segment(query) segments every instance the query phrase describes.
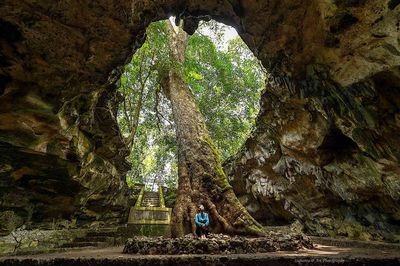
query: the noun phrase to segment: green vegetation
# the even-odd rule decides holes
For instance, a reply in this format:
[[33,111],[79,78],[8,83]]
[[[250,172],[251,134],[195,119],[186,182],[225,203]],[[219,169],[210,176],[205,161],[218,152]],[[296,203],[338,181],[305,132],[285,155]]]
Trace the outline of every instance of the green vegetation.
[[[264,87],[264,72],[259,62],[239,37],[227,41],[224,33],[228,30],[227,26],[212,21],[202,23],[194,35],[189,38],[184,63],[179,70],[195,97],[199,108],[204,117],[219,158],[223,160],[237,152],[252,129],[259,108],[258,103],[261,91]],[[131,150],[129,160],[133,167],[126,178],[129,185],[141,181],[151,188],[152,184],[160,182],[170,188],[176,188],[177,179],[177,149],[175,133],[175,127],[169,102],[161,92],[160,79],[171,66],[168,51],[168,37],[165,21],[153,23],[148,28],[146,41],[133,57],[131,63],[126,66],[125,71],[121,78],[119,90],[124,99],[119,108],[118,119],[121,130]],[[226,180],[226,176],[221,176],[221,188],[229,186]]]

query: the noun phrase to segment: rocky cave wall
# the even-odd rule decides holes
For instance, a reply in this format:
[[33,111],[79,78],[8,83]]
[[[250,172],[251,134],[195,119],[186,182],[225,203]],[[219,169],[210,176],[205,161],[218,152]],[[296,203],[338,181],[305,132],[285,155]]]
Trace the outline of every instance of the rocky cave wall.
[[1,230],[6,232],[24,223],[49,227],[63,220],[78,222],[101,220],[115,223],[126,220],[129,195],[123,176],[129,166],[124,159],[128,152],[123,143],[115,118],[117,96],[114,83],[118,75],[112,72],[116,65],[123,64],[132,50],[132,36],[123,14],[109,3],[98,3],[74,1],[2,1],[0,8],[1,60],[0,85],[0,176],[0,186]]
[[[398,161],[400,154],[399,114],[400,100],[400,6],[398,1],[321,1],[319,6],[322,22],[318,22],[324,32],[325,39],[303,41],[303,46],[298,47],[299,51],[307,52],[298,54],[281,49],[276,58],[268,64],[267,87],[263,94],[256,128],[238,155],[230,159],[225,166],[236,192],[249,211],[262,222],[269,224],[299,220],[310,234],[326,236],[342,236],[365,240],[377,239],[400,242],[400,170]],[[299,65],[289,63],[298,57],[306,63],[298,70]],[[314,57],[312,64],[306,57]],[[307,28],[303,23],[303,33]],[[307,30],[317,30],[309,26]]]
[[[399,0],[272,0],[268,1],[246,0],[193,1],[175,0],[105,0],[23,1],[5,0],[0,3],[0,216],[3,232],[23,223],[44,224],[63,219],[91,222],[95,221],[122,222],[126,217],[129,204],[129,192],[124,181],[124,175],[129,167],[124,157],[128,154],[114,118],[119,97],[115,90],[121,67],[128,62],[135,49],[143,42],[145,29],[150,22],[176,14],[185,20],[185,27],[189,33],[195,30],[198,20],[212,18],[234,26],[256,56],[261,59],[269,74],[266,90],[261,99],[262,106],[255,130],[240,153],[227,166],[236,192],[281,220],[299,219],[310,232],[318,234],[335,234],[367,238],[378,238],[399,232],[399,139],[398,94],[400,56],[399,41]],[[366,225],[376,229],[363,230]]]

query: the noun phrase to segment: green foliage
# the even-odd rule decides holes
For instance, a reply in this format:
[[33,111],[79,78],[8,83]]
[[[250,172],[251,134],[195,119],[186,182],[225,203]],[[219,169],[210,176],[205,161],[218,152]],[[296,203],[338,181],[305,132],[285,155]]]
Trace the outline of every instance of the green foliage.
[[[128,172],[127,179],[128,186],[137,183],[144,183],[151,188],[154,182],[160,179],[169,180],[174,180],[175,184],[177,169],[175,160],[176,146],[174,127],[169,104],[168,102],[159,91],[159,77],[169,68],[168,39],[165,22],[157,22],[150,25],[147,31],[147,40],[135,54],[132,59],[131,63],[126,66],[120,81],[119,90],[126,101],[120,105],[118,116],[118,121],[122,132],[125,137],[128,136],[132,127],[132,115],[139,99],[139,93],[142,85],[144,85],[143,99],[144,98],[136,130],[135,140],[131,148],[131,152],[129,159],[132,165],[132,169]],[[124,110],[124,103],[127,108]],[[163,115],[157,115],[158,112]]]
[[[244,43],[239,37],[230,41],[226,49],[218,49],[216,44],[209,37],[199,33],[195,33],[189,40],[186,53],[185,68],[185,78],[196,98],[200,109],[206,120],[206,123],[212,138],[217,147],[221,151],[222,159],[225,159],[238,151],[250,132],[254,123],[259,107],[258,103],[261,91],[263,89],[265,76],[261,65]],[[221,31],[221,28],[212,26],[215,22],[202,24],[206,28]],[[221,38],[217,33],[213,33],[217,40]]]
[[[258,104],[260,93],[264,86],[264,72],[259,62],[239,37],[228,42],[224,40],[223,32],[227,27],[215,22],[203,23],[199,30],[189,38],[183,65],[178,66],[169,60],[168,37],[165,21],[151,23],[147,31],[147,40],[132,58],[132,62],[126,66],[125,71],[121,78],[119,90],[126,101],[119,106],[118,119],[123,136],[128,136],[134,119],[129,117],[139,102],[139,98],[143,97],[143,103],[140,107],[140,117],[137,122],[136,134],[129,160],[133,166],[127,177],[128,183],[143,182],[150,186],[157,180],[162,180],[162,184],[166,185],[171,193],[171,201],[175,196],[177,182],[177,149],[175,133],[175,127],[169,102],[160,92],[159,81],[171,67],[177,67],[194,94],[201,112],[204,116],[211,136],[213,151],[221,155],[217,160],[223,160],[237,152],[252,129],[259,108]],[[225,176],[221,176],[219,187],[224,190],[229,185]],[[144,88],[141,96],[140,90],[144,83]],[[203,33],[207,33],[213,37],[208,37]]]

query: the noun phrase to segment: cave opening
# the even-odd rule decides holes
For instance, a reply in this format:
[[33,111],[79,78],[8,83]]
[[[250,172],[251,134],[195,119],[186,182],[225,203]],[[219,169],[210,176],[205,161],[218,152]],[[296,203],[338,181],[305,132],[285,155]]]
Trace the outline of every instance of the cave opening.
[[[233,27],[212,20],[210,21],[201,21],[197,30],[188,39],[185,55],[185,60],[180,71],[194,96],[199,109],[203,115],[210,134],[223,160],[235,155],[240,149],[254,127],[259,108],[259,103],[261,92],[265,87],[265,70],[262,65],[252,52],[242,40]],[[146,32],[146,40],[133,56],[131,62],[126,65],[120,79],[118,89],[122,97],[119,105],[117,118],[121,132],[130,151],[128,159],[131,165],[126,177],[127,184],[132,187],[138,184],[145,184],[146,190],[153,191],[162,186],[166,188],[168,192],[166,196],[167,205],[172,206],[176,195],[178,170],[177,159],[177,145],[174,120],[170,104],[161,87],[160,76],[169,68],[168,39],[168,33],[165,28],[169,20],[154,22],[149,25]]]

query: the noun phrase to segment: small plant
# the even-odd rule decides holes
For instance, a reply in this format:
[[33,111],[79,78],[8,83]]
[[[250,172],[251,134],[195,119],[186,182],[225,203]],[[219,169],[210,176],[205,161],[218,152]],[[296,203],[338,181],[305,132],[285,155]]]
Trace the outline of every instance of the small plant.
[[26,228],[24,224],[23,226],[20,227],[11,232],[11,236],[12,236],[15,242],[13,253],[16,253],[21,247],[24,240],[27,239],[28,235],[28,230],[24,229]]

